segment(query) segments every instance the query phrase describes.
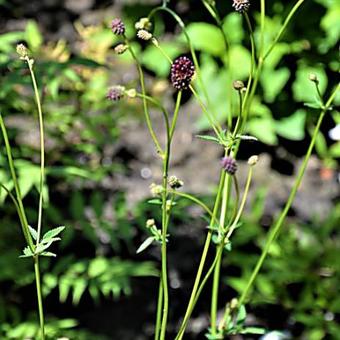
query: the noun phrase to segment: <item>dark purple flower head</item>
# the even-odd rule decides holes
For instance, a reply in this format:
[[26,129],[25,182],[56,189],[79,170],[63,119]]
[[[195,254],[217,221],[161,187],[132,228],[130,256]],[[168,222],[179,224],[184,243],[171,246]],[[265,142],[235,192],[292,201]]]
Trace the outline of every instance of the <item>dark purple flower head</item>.
[[222,167],[228,174],[233,175],[236,173],[237,169],[237,164],[235,159],[231,157],[227,156],[222,158],[221,163]]
[[250,1],[248,0],[233,0],[232,8],[233,6],[237,12],[242,13],[247,12],[250,6]]
[[112,20],[111,25],[112,32],[116,35],[123,35],[125,32],[125,26],[121,19],[120,18],[116,18]]
[[121,86],[114,86],[109,89],[106,98],[112,101],[117,101],[121,99],[124,95],[124,92],[125,88]]
[[176,89],[181,90],[187,89],[189,86],[195,71],[194,65],[192,61],[188,58],[184,56],[178,58],[172,63],[171,70],[171,80],[172,84]]

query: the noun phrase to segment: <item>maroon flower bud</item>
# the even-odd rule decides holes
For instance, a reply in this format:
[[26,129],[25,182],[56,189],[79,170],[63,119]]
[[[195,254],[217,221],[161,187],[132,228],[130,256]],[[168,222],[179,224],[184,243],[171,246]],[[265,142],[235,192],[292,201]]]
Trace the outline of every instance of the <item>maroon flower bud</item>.
[[233,6],[237,12],[242,13],[247,12],[250,6],[250,1],[248,0],[233,0],[232,8]]
[[111,25],[112,32],[116,35],[123,35],[125,32],[125,26],[121,19],[117,18],[116,18],[112,20]]
[[117,101],[121,99],[124,95],[124,92],[125,88],[121,86],[114,86],[116,87],[111,87],[108,92],[106,98],[112,101]]
[[231,157],[227,156],[222,158],[221,163],[222,167],[228,174],[233,175],[236,173],[237,168],[237,164],[235,159]]
[[171,67],[171,80],[172,84],[176,89],[181,90],[187,89],[189,86],[195,71],[194,65],[192,61],[188,58],[184,56],[177,58],[173,63]]

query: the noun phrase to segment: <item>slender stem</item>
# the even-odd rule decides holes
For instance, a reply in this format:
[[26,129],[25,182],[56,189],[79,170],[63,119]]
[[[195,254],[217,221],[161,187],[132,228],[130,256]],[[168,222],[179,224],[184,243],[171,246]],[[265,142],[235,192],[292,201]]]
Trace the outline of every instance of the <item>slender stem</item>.
[[170,130],[170,141],[172,140],[174,133],[178,117],[179,109],[182,97],[182,91],[179,91],[177,95],[176,103],[174,112],[174,116],[172,122]]
[[163,154],[164,154],[157,137],[152,125],[150,114],[148,108],[146,96],[145,82],[144,75],[141,65],[133,49],[129,43],[130,42],[126,39],[125,38],[125,42],[128,47],[129,51],[131,55],[135,61],[138,71],[140,79],[140,81],[143,97],[142,96],[143,102],[143,104],[144,114],[147,126],[152,139],[156,147],[157,151],[160,155],[162,158]]
[[[195,298],[199,285],[202,275],[209,248],[211,242],[212,234],[211,230],[209,230],[205,242],[203,249],[199,266],[197,272],[193,287],[185,315],[182,322],[178,333],[175,340],[180,340],[183,338],[186,327],[189,320],[195,304]],[[216,219],[217,211],[218,213],[219,204],[222,194],[224,184],[226,175],[224,171],[222,171],[220,176],[220,180],[218,189],[214,205],[213,213],[213,217],[211,219],[210,223],[210,227],[214,226]]]
[[138,93],[137,92],[136,96],[143,99],[145,98],[148,101],[156,106],[162,111],[163,117],[165,121],[166,129],[169,125],[170,126],[169,118],[169,114],[168,112],[162,104],[157,100],[149,96]]
[[217,316],[218,302],[218,298],[220,273],[222,257],[222,252],[219,252],[219,247],[222,243],[222,247],[224,246],[222,242],[223,240],[224,229],[229,202],[229,200],[231,189],[231,175],[226,175],[224,186],[222,202],[221,208],[220,219],[220,224],[223,229],[219,231],[219,239],[220,243],[216,250],[216,255],[219,254],[217,258],[217,262],[215,267],[213,281],[211,303],[211,329],[212,335],[216,335]]
[[30,72],[34,91],[36,103],[38,111],[39,120],[40,142],[40,168],[39,199],[38,213],[37,234],[36,245],[38,245],[40,241],[41,232],[42,226],[42,217],[43,195],[43,190],[45,174],[45,158],[44,137],[44,133],[43,116],[41,104],[40,97],[35,76],[33,68],[33,60],[31,60],[27,57],[26,59]]
[[306,0],[299,0],[297,2],[289,13],[287,17],[284,22],[284,23],[279,32],[264,55],[263,58],[263,60],[265,60],[271,52],[277,43],[281,38],[289,23],[292,18],[296,12],[303,3]]
[[263,57],[264,45],[264,41],[265,23],[265,0],[261,0],[261,5],[260,22],[260,46],[259,51],[260,57]]
[[34,253],[34,249],[35,247],[31,236],[29,231],[27,218],[22,200],[20,189],[15,171],[11,148],[8,137],[7,131],[1,113],[0,114],[0,124],[3,137],[5,144],[8,162],[12,179],[16,193],[16,197],[21,214],[23,223],[22,228],[23,234],[28,245],[32,253]]
[[154,338],[155,340],[159,340],[161,326],[162,316],[163,298],[163,286],[161,278],[160,277],[159,284],[158,300],[157,307],[156,325],[155,328],[155,336]]
[[327,102],[324,109],[321,112],[316,126],[307,152],[291,192],[285,206],[276,222],[272,227],[268,235],[268,237],[259,259],[247,283],[246,287],[243,291],[239,300],[239,307],[243,304],[262,266],[272,244],[278,235],[280,231],[286,216],[293,202],[301,182],[309,160],[313,149],[315,144],[316,139],[325,114],[329,108],[337,92],[340,88],[340,84],[338,84],[334,92],[332,93]]
[[35,256],[34,259],[34,264],[36,283],[36,287],[38,303],[39,316],[40,328],[40,338],[41,340],[45,340],[45,333],[44,318],[44,314],[42,297],[40,276],[39,263],[39,256]]
[[203,111],[214,131],[218,138],[220,134],[220,133],[222,130],[222,128],[218,122],[219,121],[214,121],[206,107],[199,96],[191,84],[189,87],[189,88],[192,92],[200,105]]
[[4,189],[5,190],[7,194],[11,199],[14,204],[18,214],[20,222],[23,231],[25,227],[24,220],[22,213],[17,200],[16,199],[7,187],[1,183],[0,182],[0,187]]
[[169,302],[168,284],[167,269],[167,244],[166,239],[169,220],[170,210],[168,213],[167,208],[168,184],[168,177],[170,157],[171,145],[172,139],[176,125],[181,100],[182,96],[182,91],[179,91],[177,95],[176,106],[175,104],[174,115],[172,122],[171,127],[167,127],[167,142],[164,160],[163,163],[163,181],[162,204],[162,235],[161,256],[162,266],[161,279],[163,287],[163,313],[160,334],[160,340],[164,340],[165,338],[167,325]]

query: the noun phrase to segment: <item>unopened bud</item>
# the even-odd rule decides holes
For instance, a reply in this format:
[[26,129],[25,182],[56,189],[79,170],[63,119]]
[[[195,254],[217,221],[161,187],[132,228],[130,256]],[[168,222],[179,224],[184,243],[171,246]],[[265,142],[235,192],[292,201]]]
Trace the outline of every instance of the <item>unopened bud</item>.
[[168,180],[168,182],[169,186],[173,189],[177,189],[181,188],[184,184],[183,181],[179,180],[176,176],[170,176]]
[[114,52],[119,55],[124,53],[128,48],[129,47],[125,44],[120,43],[120,45],[119,43],[116,47],[115,45]]
[[158,185],[154,183],[153,182],[150,186],[150,191],[152,195],[152,196],[156,197],[161,195],[163,191],[163,187],[160,185]]
[[27,47],[23,44],[18,44],[16,48],[16,52],[18,53],[21,58],[26,58],[28,55],[28,51]]
[[151,29],[152,25],[152,24],[148,18],[146,17],[142,17],[144,18],[140,18],[138,22],[135,23],[135,28],[138,30],[143,30],[143,29],[147,30]]
[[233,298],[230,303],[230,307],[232,310],[237,308],[238,306],[238,300],[237,298]]
[[317,75],[313,73],[312,72],[309,76],[309,80],[317,84],[319,83],[319,81]]
[[251,167],[252,166],[256,165],[259,159],[260,158],[256,155],[251,156],[248,160],[248,163]]
[[155,220],[153,219],[148,219],[146,222],[146,227],[149,228],[153,228],[151,227],[155,226]]
[[147,41],[151,39],[152,38],[152,34],[146,30],[142,29],[137,31],[137,36],[139,39]]
[[243,82],[239,80],[237,80],[233,82],[233,88],[238,91],[240,91],[245,87]]
[[126,90],[125,93],[129,98],[135,98],[137,94],[137,91],[134,89],[128,89],[130,90]]

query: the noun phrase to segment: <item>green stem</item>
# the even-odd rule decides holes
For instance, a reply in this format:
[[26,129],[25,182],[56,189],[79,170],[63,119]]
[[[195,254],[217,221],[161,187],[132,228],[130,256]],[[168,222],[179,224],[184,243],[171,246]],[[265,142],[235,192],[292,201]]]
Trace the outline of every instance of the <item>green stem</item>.
[[34,249],[35,247],[31,236],[29,231],[27,218],[25,212],[24,206],[23,204],[20,190],[16,174],[13,161],[11,148],[8,137],[7,131],[1,113],[0,114],[0,124],[5,144],[8,162],[12,179],[16,193],[16,197],[21,214],[23,223],[22,228],[23,234],[28,245],[32,253],[34,253]]
[[38,110],[39,121],[40,141],[40,168],[39,199],[38,213],[37,234],[36,245],[38,245],[40,241],[41,232],[42,226],[42,217],[43,195],[43,190],[45,174],[45,161],[44,138],[44,133],[43,116],[41,104],[40,97],[35,76],[33,68],[33,60],[31,60],[27,57],[26,59],[30,72],[34,91],[36,103]]
[[265,0],[261,0],[260,20],[260,47],[259,49],[260,57],[263,57],[264,45],[264,41],[265,23]]
[[214,123],[214,116],[212,119],[211,115],[207,109],[199,96],[195,90],[192,85],[189,85],[189,88],[197,100],[203,111],[214,131],[217,137],[219,137],[220,133],[222,130],[222,128],[218,122],[219,121],[215,121]]
[[140,81],[143,97],[142,96],[143,102],[143,104],[144,114],[147,126],[152,139],[160,156],[163,157],[163,151],[161,147],[155,132],[152,125],[150,114],[148,108],[146,96],[145,82],[144,75],[141,65],[133,49],[130,45],[128,40],[125,37],[125,42],[128,47],[129,51],[131,55],[135,61],[138,71],[140,79]]
[[161,326],[162,316],[163,298],[163,286],[161,278],[160,277],[159,284],[158,300],[157,305],[157,313],[156,320],[155,333],[154,340],[159,340]]
[[[182,322],[178,333],[175,340],[180,340],[183,338],[186,327],[189,320],[195,304],[195,298],[199,285],[202,275],[212,237],[212,232],[210,229],[206,238],[201,257],[199,266],[197,272],[193,287],[184,318]],[[220,176],[220,180],[216,198],[214,204],[213,215],[210,222],[210,227],[214,226],[216,219],[217,211],[218,213],[219,204],[222,194],[224,184],[226,175],[224,171],[222,171]]]
[[222,202],[220,217],[220,224],[223,230],[219,230],[219,239],[220,243],[216,250],[216,257],[219,253],[215,267],[214,271],[212,291],[211,304],[211,329],[212,335],[216,335],[217,316],[218,302],[218,298],[220,273],[222,258],[222,252],[219,251],[219,247],[222,243],[223,248],[223,241],[224,229],[226,218],[228,208],[231,189],[231,175],[226,175],[224,186]]
[[181,100],[182,96],[182,91],[179,91],[177,95],[176,105],[174,111],[174,116],[172,121],[171,128],[167,127],[167,142],[165,156],[163,163],[163,181],[162,204],[162,234],[161,257],[162,266],[161,275],[161,279],[163,287],[163,313],[160,334],[160,340],[164,340],[165,339],[167,324],[169,304],[168,282],[167,273],[167,247],[166,238],[170,212],[167,212],[168,183],[168,177],[170,157],[172,139],[176,125]]
[[7,187],[1,183],[0,182],[0,187],[3,188],[11,199],[14,204],[19,217],[20,222],[22,229],[23,231],[25,227],[24,223],[24,219],[21,211],[17,200],[16,199]]
[[277,43],[281,38],[289,23],[292,18],[296,12],[303,3],[306,0],[299,0],[297,2],[289,13],[287,17],[284,22],[284,23],[279,32],[264,55],[263,58],[263,60],[265,60],[271,52]]
[[40,338],[41,340],[45,340],[45,335],[44,316],[43,305],[41,287],[40,275],[39,264],[39,256],[35,256],[34,259],[34,265],[36,282],[36,286],[38,303],[39,316],[40,328]]
[[249,291],[253,284],[262,266],[272,244],[278,235],[280,231],[286,216],[293,202],[301,182],[309,160],[322,122],[326,112],[330,107],[333,100],[336,94],[340,87],[339,83],[335,90],[329,98],[324,108],[321,112],[316,126],[307,152],[291,192],[285,206],[276,222],[272,227],[270,231],[264,247],[260,257],[247,283],[246,287],[243,291],[239,300],[239,307],[244,303]]

